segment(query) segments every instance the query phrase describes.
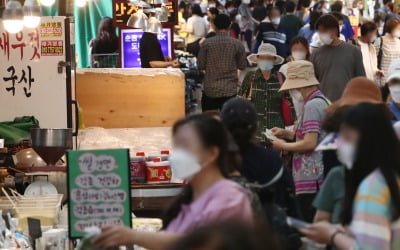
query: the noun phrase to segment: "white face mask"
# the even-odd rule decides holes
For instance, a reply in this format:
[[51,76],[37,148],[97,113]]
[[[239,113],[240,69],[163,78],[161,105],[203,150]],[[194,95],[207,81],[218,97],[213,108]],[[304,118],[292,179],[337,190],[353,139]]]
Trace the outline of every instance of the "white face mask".
[[393,36],[397,38],[400,38],[400,30],[396,30],[393,32]]
[[378,30],[379,35],[383,35],[384,27],[379,27]]
[[324,45],[328,45],[332,44],[333,40],[333,39],[329,33],[318,33],[320,40]]
[[305,60],[306,58],[306,53],[302,51],[293,51],[292,53],[292,57],[296,60]]
[[275,25],[279,25],[280,23],[280,17],[275,17],[277,18],[273,18],[271,21],[271,23]]
[[181,149],[177,149],[173,151],[173,152],[170,156],[169,160],[171,165],[172,176],[173,178],[188,181],[190,181],[193,177],[196,174],[201,170],[201,166],[197,158],[193,155],[185,150]]
[[339,29],[341,33],[342,32],[344,25],[342,24],[343,25],[339,25]]
[[251,1],[249,0],[243,0],[242,3],[245,4],[250,4]]
[[304,105],[304,101],[299,101],[297,100],[292,98],[293,103],[294,107],[297,117],[301,117],[302,113],[303,113]]
[[391,95],[392,98],[395,103],[400,103],[400,85],[396,85],[392,86],[389,86],[389,88]]
[[377,38],[376,34],[375,36],[371,37],[370,39],[370,43],[374,43]]
[[353,144],[342,140],[337,150],[337,153],[338,159],[347,169],[351,170],[353,166],[355,159],[356,150],[356,146]]
[[304,104],[304,99],[300,91],[295,89],[291,90],[289,90],[289,92],[293,100],[298,102],[301,103],[303,102]]

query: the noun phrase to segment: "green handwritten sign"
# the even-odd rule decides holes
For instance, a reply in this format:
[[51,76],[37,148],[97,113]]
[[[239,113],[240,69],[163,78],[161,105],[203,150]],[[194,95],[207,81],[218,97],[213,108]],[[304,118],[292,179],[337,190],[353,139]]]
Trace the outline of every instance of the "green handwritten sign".
[[113,150],[105,150],[71,151],[68,152],[68,182],[69,204],[69,230],[70,238],[78,238],[83,237],[85,228],[94,226],[101,227],[110,224],[121,224],[131,228],[131,222],[129,162],[129,150],[125,149],[117,149]]

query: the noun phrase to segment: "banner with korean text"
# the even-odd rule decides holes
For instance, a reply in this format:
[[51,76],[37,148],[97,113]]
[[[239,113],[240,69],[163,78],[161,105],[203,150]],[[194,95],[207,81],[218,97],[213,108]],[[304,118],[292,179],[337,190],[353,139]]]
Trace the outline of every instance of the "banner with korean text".
[[65,17],[42,17],[40,25],[36,28],[32,29],[24,28],[22,31],[15,34],[8,33],[0,23],[0,105],[2,112],[0,112],[0,121],[9,121],[20,116],[35,116],[39,121],[40,126],[46,128],[66,128],[71,126],[68,121],[71,95],[70,91],[71,86],[67,79],[68,72],[64,66],[67,65],[67,52],[69,44],[66,36]]

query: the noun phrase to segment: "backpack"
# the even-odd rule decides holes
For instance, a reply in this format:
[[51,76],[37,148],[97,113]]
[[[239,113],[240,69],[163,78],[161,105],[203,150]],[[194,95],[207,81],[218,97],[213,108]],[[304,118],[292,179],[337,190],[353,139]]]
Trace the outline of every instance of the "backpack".
[[[282,115],[285,126],[290,126],[294,124],[294,117],[293,106],[288,97],[286,94],[284,94],[282,95],[281,104],[281,115]],[[282,86],[284,82],[284,78],[282,74],[279,72],[277,72],[277,74],[278,80],[281,85]]]

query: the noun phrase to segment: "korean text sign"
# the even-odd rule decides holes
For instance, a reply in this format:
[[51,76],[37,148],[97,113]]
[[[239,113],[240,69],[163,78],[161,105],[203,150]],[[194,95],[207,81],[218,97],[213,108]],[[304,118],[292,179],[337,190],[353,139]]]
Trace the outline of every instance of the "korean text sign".
[[[139,8],[133,4],[128,1],[124,0],[113,0],[113,18],[115,23],[117,27],[123,28],[127,27],[126,24],[128,21],[131,15],[136,13]],[[169,1],[164,1],[164,6],[168,7],[169,11],[168,20],[166,23],[173,25],[179,24],[178,23],[178,1],[176,0],[167,0]],[[156,5],[156,4],[152,6],[155,7],[160,7],[160,5]]]
[[[122,29],[121,32],[121,48],[122,68],[141,68],[140,53],[140,41],[143,34],[143,31],[136,29]],[[172,57],[171,42],[171,30],[167,28],[163,29],[163,33],[157,35],[158,41],[160,42],[162,51],[165,57],[166,56]]]
[[66,61],[66,34],[65,17],[42,17],[40,25],[36,28],[30,29],[25,27],[22,31],[15,34],[9,33],[0,24],[0,106],[5,107],[0,114],[0,121],[9,121],[20,116],[34,116],[39,120],[41,127],[67,128],[67,120],[68,114],[67,99],[69,98],[67,89],[71,87],[68,86],[66,69],[61,73],[58,72],[58,63],[62,61]]
[[88,227],[96,226],[100,228],[108,224],[119,224],[131,227],[130,193],[129,160],[129,151],[126,149],[114,149],[110,150],[72,151],[68,151],[68,179],[69,201],[69,229],[71,238],[79,238],[84,236],[84,229]]

